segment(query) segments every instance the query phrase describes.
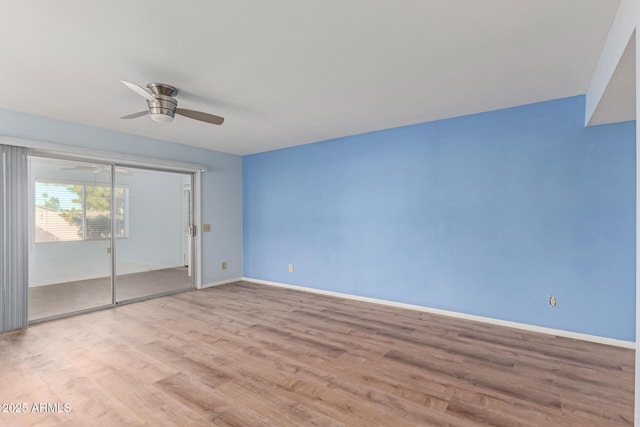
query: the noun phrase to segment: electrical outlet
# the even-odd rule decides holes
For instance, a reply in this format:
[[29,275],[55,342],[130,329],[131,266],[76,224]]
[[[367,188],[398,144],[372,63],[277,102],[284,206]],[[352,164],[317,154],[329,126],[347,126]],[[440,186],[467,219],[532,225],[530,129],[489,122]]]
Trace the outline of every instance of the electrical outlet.
[[226,270],[227,268],[227,262],[225,261],[224,260],[221,264],[221,268],[222,270]]
[[549,299],[549,304],[551,307],[555,307],[557,304],[557,300],[555,296],[550,296]]
[[289,264],[288,267],[288,271],[289,273],[293,273],[294,271],[294,266],[293,264]]

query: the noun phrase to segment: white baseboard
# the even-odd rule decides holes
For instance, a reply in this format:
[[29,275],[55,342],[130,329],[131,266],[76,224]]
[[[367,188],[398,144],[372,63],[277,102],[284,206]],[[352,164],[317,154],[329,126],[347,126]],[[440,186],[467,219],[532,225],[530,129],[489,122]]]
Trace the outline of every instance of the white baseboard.
[[118,260],[116,267],[116,275],[121,275],[139,273],[143,272],[167,269],[174,268],[180,268],[185,267],[184,263],[166,264],[158,264],[140,261],[124,260]]
[[106,278],[110,278],[110,271],[98,274],[91,274],[75,276],[59,277],[57,278],[39,281],[30,281],[29,286],[31,288],[58,284],[72,282],[89,280]]
[[251,278],[244,277],[236,280],[243,280],[265,285],[273,286],[348,299],[414,310],[457,318],[513,328],[533,332],[537,332],[562,337],[586,341],[608,345],[632,349],[636,348],[636,342],[604,337],[568,331],[503,320],[428,307],[385,300],[337,292],[329,291],[294,285]]
[[[96,274],[88,274],[76,276],[58,277],[51,279],[50,277],[46,280],[36,281],[30,281],[29,286],[30,288],[57,284],[105,278],[110,278],[110,270]],[[155,264],[150,264],[138,263],[135,268],[130,264],[116,270],[116,276],[139,273],[164,269],[185,267],[183,264],[173,264],[169,265]]]
[[229,279],[221,281],[204,284],[198,289],[201,289],[218,286],[227,284],[243,280],[243,278],[239,277],[237,278]]

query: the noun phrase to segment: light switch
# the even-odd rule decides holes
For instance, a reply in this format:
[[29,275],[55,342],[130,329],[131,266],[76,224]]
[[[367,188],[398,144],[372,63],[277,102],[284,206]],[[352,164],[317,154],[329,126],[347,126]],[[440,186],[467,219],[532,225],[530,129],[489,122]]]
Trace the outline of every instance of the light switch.
[[211,225],[209,224],[203,224],[203,227],[202,228],[203,232],[210,232],[211,230]]

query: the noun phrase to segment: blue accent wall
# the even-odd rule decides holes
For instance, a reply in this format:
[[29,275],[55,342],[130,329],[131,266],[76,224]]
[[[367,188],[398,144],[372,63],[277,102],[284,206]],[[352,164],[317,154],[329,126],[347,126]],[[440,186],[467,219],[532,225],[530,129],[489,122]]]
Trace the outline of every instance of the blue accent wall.
[[[348,137],[243,157],[243,261],[245,277],[293,284],[613,338],[635,341],[635,122],[584,128],[584,96],[580,96]],[[548,304],[549,295],[557,296],[558,305],[552,309]],[[290,262],[296,267],[292,274],[287,269]]]

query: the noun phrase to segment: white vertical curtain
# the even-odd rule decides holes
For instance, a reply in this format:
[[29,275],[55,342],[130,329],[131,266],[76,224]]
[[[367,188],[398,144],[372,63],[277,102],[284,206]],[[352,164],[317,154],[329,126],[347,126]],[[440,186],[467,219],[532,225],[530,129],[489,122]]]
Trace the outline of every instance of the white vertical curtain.
[[29,190],[28,149],[23,147],[0,145],[0,332],[25,327],[28,322],[28,247],[29,243],[28,234],[29,227],[28,200]]

